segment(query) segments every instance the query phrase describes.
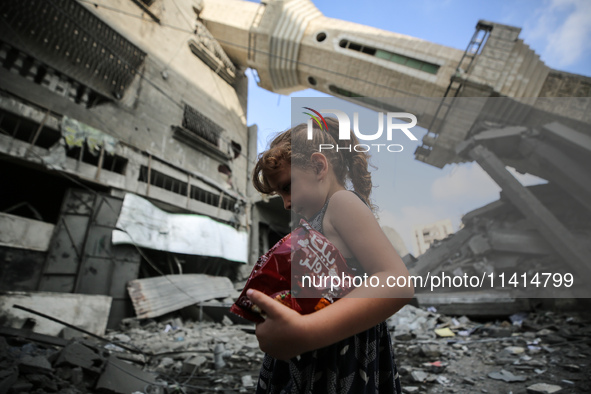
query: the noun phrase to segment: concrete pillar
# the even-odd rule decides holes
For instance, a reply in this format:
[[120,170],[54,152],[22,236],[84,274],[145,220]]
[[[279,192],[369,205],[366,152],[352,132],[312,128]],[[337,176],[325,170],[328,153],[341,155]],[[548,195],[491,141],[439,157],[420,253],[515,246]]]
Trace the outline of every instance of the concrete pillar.
[[524,138],[519,145],[519,151],[523,156],[535,161],[540,168],[543,168],[548,180],[550,180],[558,185],[579,202],[584,207],[591,212],[591,176],[587,168],[576,162],[561,150],[547,143],[534,138]]
[[571,271],[574,277],[583,278],[588,278],[590,273],[588,251],[577,241],[566,227],[525,187],[511,174],[507,171],[502,161],[493,153],[480,144],[469,150],[468,155],[478,163],[501,188],[510,201],[521,211],[528,220],[535,224],[539,232],[562,258]]

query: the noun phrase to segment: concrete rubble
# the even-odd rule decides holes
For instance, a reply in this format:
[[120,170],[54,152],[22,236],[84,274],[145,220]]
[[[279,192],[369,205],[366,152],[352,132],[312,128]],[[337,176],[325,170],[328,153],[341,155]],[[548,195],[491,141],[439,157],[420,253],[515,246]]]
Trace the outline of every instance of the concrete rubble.
[[[118,330],[108,330],[104,342],[79,336],[69,339],[47,336],[14,329],[0,331],[0,393],[84,393],[89,392],[122,393],[203,393],[207,392],[240,393],[254,392],[263,355],[259,348],[252,324],[234,324],[227,316],[217,322],[205,315],[203,321],[184,320],[180,314],[168,315],[158,319],[125,319]],[[494,321],[475,321],[463,316],[448,316],[437,312],[435,308],[424,309],[408,305],[387,321],[391,333],[404,393],[557,393],[591,392],[591,373],[588,368],[591,360],[591,315],[582,313],[565,314],[550,312],[523,313]],[[441,336],[437,333],[446,328],[452,335]],[[133,353],[123,348],[138,350]]]
[[[529,220],[501,193],[501,199],[462,215],[462,229],[442,240],[434,242],[427,251],[416,259],[407,257],[409,271],[424,278],[445,275],[452,277],[484,278],[477,286],[471,285],[438,287],[431,291],[426,287],[417,288],[417,298],[421,306],[434,305],[443,313],[465,314],[471,316],[490,316],[510,314],[531,309],[545,298],[583,298],[575,294],[586,294],[586,286],[584,282],[574,280],[577,276],[539,232],[536,225]],[[552,184],[540,184],[526,188],[543,203],[548,210],[572,229],[576,229],[577,239],[586,244],[591,230],[591,217],[576,200]],[[545,272],[563,273],[561,277],[573,280],[574,286],[570,287],[537,286],[532,280]],[[510,278],[528,278],[528,285],[509,283]],[[499,278],[503,274],[504,281]]]
[[[449,316],[438,313],[435,308],[418,308],[408,305],[387,321],[392,333],[393,342],[404,393],[527,393],[560,392],[568,393],[591,392],[591,374],[588,369],[591,352],[591,330],[588,326],[591,315],[574,313],[564,314],[549,312],[524,313],[508,316],[503,319],[475,321],[463,316]],[[435,332],[447,328],[454,335],[442,337]]]

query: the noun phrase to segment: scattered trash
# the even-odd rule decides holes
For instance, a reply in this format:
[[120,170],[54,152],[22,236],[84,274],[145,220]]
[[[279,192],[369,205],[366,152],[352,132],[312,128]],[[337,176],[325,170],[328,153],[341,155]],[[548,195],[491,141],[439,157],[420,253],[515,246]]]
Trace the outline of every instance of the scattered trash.
[[[246,325],[218,316],[215,323],[206,314],[201,321],[182,320],[179,316],[150,320],[128,319],[122,322],[120,331],[107,331],[103,341],[94,344],[94,338],[62,339],[5,327],[0,330],[0,384],[13,385],[10,392],[96,392],[99,381],[103,391],[155,394],[185,390],[187,394],[194,393],[188,387],[207,387],[209,391],[249,393],[254,389],[264,354],[259,348],[253,325]],[[591,380],[587,379],[591,355],[590,341],[591,319],[575,316],[566,323],[568,316],[543,312],[524,315],[519,326],[508,320],[474,322],[465,316],[449,316],[408,305],[387,321],[395,350],[397,365],[405,393],[491,393],[495,392],[532,393],[553,392],[555,383],[563,386],[561,392],[591,392]],[[128,372],[144,380],[126,382]],[[549,379],[546,386],[539,386],[540,378]],[[456,336],[440,336],[436,332],[447,334],[451,332]],[[112,385],[109,379],[119,379],[119,383]],[[470,335],[460,335],[464,330]]]
[[456,335],[449,329],[451,328],[445,327],[447,328],[434,329],[435,333],[440,337],[453,337]]
[[509,317],[509,318],[513,325],[520,327],[521,327],[522,324],[527,315],[526,313],[517,313],[510,316]]

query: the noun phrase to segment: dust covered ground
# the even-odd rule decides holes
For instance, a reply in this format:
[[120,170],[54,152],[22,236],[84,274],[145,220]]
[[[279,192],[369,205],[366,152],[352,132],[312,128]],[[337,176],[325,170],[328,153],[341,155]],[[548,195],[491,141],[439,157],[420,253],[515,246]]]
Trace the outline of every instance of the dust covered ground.
[[[263,353],[259,349],[252,325],[233,324],[226,316],[222,322],[184,320],[177,316],[169,316],[155,320],[126,319],[120,330],[107,332],[106,341],[78,337],[69,330],[60,344],[50,344],[29,339],[27,335],[5,334],[0,338],[0,393],[62,393],[67,394],[100,392],[113,393],[254,393]],[[591,315],[582,313],[561,313],[543,312],[515,315],[506,320],[474,321],[464,317],[452,317],[408,305],[388,321],[404,392],[411,393],[591,393],[591,374],[588,367],[591,356]]]

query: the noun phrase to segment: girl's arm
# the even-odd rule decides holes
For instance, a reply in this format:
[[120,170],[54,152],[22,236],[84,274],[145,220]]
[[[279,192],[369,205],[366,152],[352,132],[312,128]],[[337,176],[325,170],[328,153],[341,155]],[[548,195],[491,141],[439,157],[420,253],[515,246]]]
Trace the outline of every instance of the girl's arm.
[[[267,320],[257,325],[256,333],[262,350],[279,359],[288,359],[307,351],[327,346],[372,327],[388,318],[410,301],[415,293],[411,281],[406,280],[407,287],[395,287],[387,285],[388,276],[399,277],[409,275],[406,267],[385,235],[368,207],[353,193],[338,192],[333,194],[328,210],[336,214],[325,213],[331,224],[363,267],[368,276],[367,287],[356,287],[345,297],[327,307],[308,315],[301,315],[258,291],[251,291],[248,297],[267,313]],[[379,277],[379,286],[374,288],[368,285],[370,276]]]

